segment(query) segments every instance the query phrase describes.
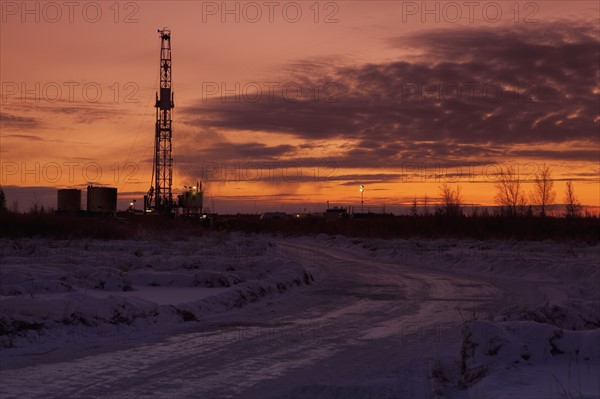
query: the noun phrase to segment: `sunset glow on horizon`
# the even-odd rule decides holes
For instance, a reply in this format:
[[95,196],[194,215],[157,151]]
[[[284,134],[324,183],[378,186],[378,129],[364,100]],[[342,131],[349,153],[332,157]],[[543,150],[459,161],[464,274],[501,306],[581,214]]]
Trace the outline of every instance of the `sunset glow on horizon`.
[[551,2],[474,2],[471,8],[459,2],[348,1],[328,2],[74,2],[72,9],[59,2],[3,2],[0,29],[0,142],[1,184],[10,207],[16,200],[23,212],[35,201],[48,208],[56,206],[56,188],[83,188],[90,184],[118,187],[120,209],[136,198],[139,204],[151,185],[156,90],[158,83],[160,41],[156,30],[167,26],[172,30],[174,103],[173,118],[174,195],[200,180],[205,188],[205,207],[221,213],[282,211],[323,211],[326,206],[361,206],[360,184],[365,186],[364,206],[402,213],[415,198],[435,206],[441,184],[460,185],[465,206],[493,206],[498,169],[515,166],[528,193],[536,172],[549,165],[555,183],[557,212],[563,203],[566,181],[572,181],[581,203],[593,214],[600,208],[600,7],[597,1]]

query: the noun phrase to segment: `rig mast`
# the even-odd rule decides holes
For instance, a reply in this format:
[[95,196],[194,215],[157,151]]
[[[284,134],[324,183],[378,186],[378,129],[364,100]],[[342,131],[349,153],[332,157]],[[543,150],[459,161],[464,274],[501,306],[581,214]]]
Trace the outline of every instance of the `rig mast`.
[[172,172],[173,168],[172,147],[172,111],[174,104],[172,88],[171,31],[164,27],[162,30],[158,30],[161,40],[160,69],[160,88],[156,95],[156,116],[153,173],[153,184],[145,197],[145,209],[153,210],[158,213],[171,213],[175,206],[172,194]]

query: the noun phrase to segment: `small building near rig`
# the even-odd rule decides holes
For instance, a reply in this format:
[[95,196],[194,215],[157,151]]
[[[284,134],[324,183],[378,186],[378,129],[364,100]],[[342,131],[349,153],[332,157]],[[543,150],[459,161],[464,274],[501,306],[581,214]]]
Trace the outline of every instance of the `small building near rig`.
[[178,196],[178,206],[181,208],[183,215],[190,216],[194,216],[202,214],[203,210],[203,197],[202,184],[197,182],[195,186],[186,186],[186,190],[183,194]]
[[59,189],[57,192],[57,210],[60,212],[75,212],[81,210],[81,189]]
[[108,213],[112,213],[116,212],[117,204],[117,188],[87,186],[87,212]]
[[336,207],[332,208],[327,208],[324,214],[324,218],[327,220],[333,220],[346,219],[348,216],[348,211],[346,208],[340,207]]

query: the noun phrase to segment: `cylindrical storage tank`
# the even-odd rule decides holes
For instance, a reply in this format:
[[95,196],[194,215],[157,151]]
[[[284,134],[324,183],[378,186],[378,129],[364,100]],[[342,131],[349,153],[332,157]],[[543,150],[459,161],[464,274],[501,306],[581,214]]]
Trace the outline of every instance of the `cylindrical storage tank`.
[[107,213],[116,212],[117,200],[117,189],[108,187],[98,187],[88,186],[87,191],[87,212],[96,212]]
[[81,190],[77,189],[59,189],[57,192],[57,211],[77,211],[81,210]]

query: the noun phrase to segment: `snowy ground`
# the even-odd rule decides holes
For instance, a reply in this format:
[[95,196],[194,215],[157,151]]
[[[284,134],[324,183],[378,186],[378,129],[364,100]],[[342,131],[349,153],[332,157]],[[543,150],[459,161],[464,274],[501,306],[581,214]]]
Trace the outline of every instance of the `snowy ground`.
[[600,247],[583,244],[461,240],[372,240],[324,236],[288,239],[227,234],[181,241],[165,240],[99,241],[95,240],[53,241],[40,239],[0,240],[0,397],[177,397],[224,398],[600,398]]
[[73,334],[79,334],[94,339],[102,339],[102,334],[118,328],[123,334],[133,330],[160,329],[180,322],[197,320],[201,315],[223,312],[233,308],[239,308],[266,295],[284,292],[291,287],[310,284],[315,279],[299,264],[279,256],[272,243],[261,239],[249,240],[239,236],[226,240],[221,235],[210,238],[180,241],[83,241],[20,240],[0,242],[0,347],[6,349],[51,346],[56,347],[61,339],[74,340]]

